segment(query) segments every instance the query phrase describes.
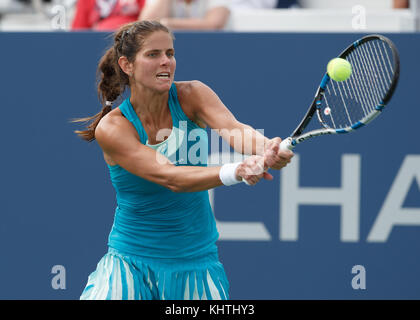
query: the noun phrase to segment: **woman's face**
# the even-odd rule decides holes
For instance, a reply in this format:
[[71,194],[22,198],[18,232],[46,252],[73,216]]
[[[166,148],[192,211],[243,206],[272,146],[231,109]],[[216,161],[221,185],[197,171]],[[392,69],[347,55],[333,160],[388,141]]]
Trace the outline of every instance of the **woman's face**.
[[176,66],[176,61],[174,55],[173,41],[171,35],[164,31],[156,31],[147,37],[144,42],[140,51],[136,55],[133,67],[133,75],[135,82],[147,88],[161,92],[168,91],[173,83]]

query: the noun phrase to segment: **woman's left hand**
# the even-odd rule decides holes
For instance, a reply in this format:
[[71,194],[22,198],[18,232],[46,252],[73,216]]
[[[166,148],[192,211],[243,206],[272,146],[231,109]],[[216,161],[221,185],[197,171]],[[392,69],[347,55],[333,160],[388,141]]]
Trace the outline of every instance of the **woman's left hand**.
[[294,155],[292,151],[288,150],[279,150],[279,146],[282,139],[277,137],[270,140],[267,145],[264,152],[264,161],[266,166],[272,169],[279,170],[284,167],[289,163],[290,163],[291,159]]

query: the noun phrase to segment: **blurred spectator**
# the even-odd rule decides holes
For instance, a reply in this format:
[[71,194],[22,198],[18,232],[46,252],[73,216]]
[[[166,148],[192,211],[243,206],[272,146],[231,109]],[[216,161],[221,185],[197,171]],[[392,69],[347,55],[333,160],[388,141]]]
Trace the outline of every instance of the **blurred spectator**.
[[409,8],[409,0],[393,0],[393,8],[398,9],[405,8]]
[[26,4],[30,4],[32,2],[29,0],[16,0],[14,1]]
[[300,5],[298,0],[278,0],[277,3],[276,8],[280,8],[284,9],[285,8],[300,8]]
[[257,9],[272,8],[276,8],[278,1],[282,1],[280,0],[232,0],[232,6],[236,9]]
[[297,0],[231,0],[232,2],[232,8],[235,9],[260,9],[281,8],[288,8],[297,6]]
[[145,2],[145,0],[78,0],[75,15],[71,27],[72,30],[78,30],[91,29],[105,31],[113,31],[117,29],[122,25],[130,22],[137,21],[138,17],[142,10]]
[[158,20],[163,24],[172,29],[197,30],[216,30],[225,28],[230,14],[230,5],[228,5],[229,1],[223,0],[147,0],[144,9],[139,18],[141,20]]

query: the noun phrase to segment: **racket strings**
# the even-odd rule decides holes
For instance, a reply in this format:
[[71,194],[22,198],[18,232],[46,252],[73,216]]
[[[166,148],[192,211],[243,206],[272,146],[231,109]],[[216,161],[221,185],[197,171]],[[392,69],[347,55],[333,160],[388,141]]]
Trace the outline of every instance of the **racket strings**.
[[383,104],[383,100],[391,86],[394,76],[394,64],[392,50],[387,43],[378,39],[363,43],[350,53],[346,58],[350,63],[352,67],[352,74],[346,81],[338,82],[330,80],[326,86],[322,103],[322,119],[327,126],[336,129],[350,127],[356,124],[361,120],[375,113],[378,107]]

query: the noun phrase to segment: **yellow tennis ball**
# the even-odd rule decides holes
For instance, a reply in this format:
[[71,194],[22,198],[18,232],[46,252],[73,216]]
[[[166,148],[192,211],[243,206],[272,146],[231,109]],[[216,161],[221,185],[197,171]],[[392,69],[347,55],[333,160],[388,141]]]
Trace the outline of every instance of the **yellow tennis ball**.
[[347,80],[350,76],[352,72],[351,64],[346,60],[341,58],[335,58],[331,60],[330,60],[327,66],[327,70],[328,74],[333,80],[338,81],[343,81]]

